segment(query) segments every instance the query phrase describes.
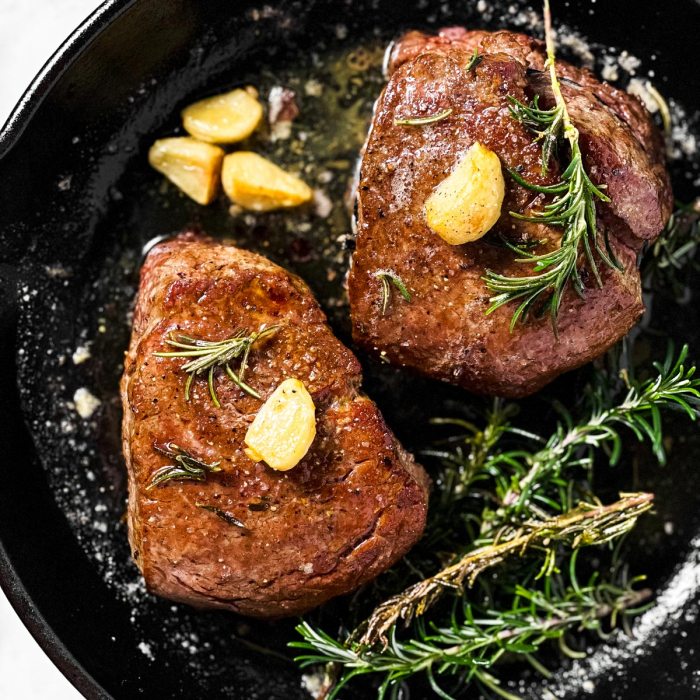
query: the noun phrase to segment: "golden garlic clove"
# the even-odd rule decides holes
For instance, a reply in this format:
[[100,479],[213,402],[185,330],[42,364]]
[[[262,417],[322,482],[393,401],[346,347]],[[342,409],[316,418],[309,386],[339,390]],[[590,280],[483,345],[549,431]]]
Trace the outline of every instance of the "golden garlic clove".
[[456,245],[474,241],[482,237],[499,219],[505,192],[505,183],[499,158],[495,153],[476,141],[460,159],[449,176],[442,181],[426,200],[425,207],[425,215],[428,226],[449,244]]
[[263,109],[253,90],[236,89],[230,92],[201,100],[189,106],[182,111],[183,126],[191,135],[203,141],[215,143],[229,144],[243,140],[250,136],[257,127],[263,117]]
[[227,155],[223,160],[222,181],[224,190],[231,200],[245,209],[257,211],[265,211],[296,206],[309,202],[313,196],[313,191],[299,178],[286,172],[273,163],[253,152],[240,151]]
[[302,382],[297,379],[290,378],[283,381],[261,407],[245,435],[246,453],[253,461],[264,461],[274,470],[285,471],[293,468],[301,461],[308,451],[316,435],[315,407],[312,398]]
[[175,137],[157,140],[150,148],[148,158],[150,165],[164,175],[187,195],[200,204],[209,204],[216,195],[219,182],[221,163],[225,153],[221,148],[189,137]]

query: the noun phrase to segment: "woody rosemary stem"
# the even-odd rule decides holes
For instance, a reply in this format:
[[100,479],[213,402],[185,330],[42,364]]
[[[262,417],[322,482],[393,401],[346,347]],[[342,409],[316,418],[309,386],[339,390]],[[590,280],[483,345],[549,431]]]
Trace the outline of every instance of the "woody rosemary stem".
[[549,0],[544,0],[544,11],[543,9],[545,32],[545,41],[547,57],[547,61],[552,89],[557,106],[562,110],[562,119],[564,127],[564,135],[571,141],[570,135],[566,133],[568,132],[575,138],[579,135],[570,119],[567,107],[562,94],[561,89],[556,71],[556,61],[554,39],[554,31],[553,27]]
[[631,529],[639,516],[652,508],[653,494],[641,493],[625,495],[609,506],[597,506],[582,504],[573,511],[542,522],[526,522],[515,536],[506,541],[485,546],[468,553],[455,563],[431,577],[421,581],[379,606],[365,624],[358,641],[362,646],[387,645],[387,632],[400,620],[407,622],[422,614],[430,607],[448,590],[461,590],[465,582],[471,587],[477,577],[486,570],[503,562],[513,555],[523,556],[527,551],[537,548],[552,549],[556,543],[566,543],[574,549],[583,546],[603,544]]

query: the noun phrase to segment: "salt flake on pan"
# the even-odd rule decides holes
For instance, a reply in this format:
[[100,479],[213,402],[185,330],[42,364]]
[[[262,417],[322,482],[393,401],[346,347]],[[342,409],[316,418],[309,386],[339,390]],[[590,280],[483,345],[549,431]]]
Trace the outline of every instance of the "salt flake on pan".
[[90,418],[98,407],[101,405],[101,401],[97,398],[85,387],[81,387],[75,391],[73,399],[75,405],[75,409],[81,418],[86,419]]
[[305,83],[304,88],[305,94],[312,97],[320,97],[323,92],[323,84],[317,80],[311,79]]
[[651,84],[649,81],[636,78],[632,78],[627,88],[627,92],[637,97],[641,100],[648,111],[653,114],[659,111],[659,103],[649,88]]
[[308,692],[311,697],[317,700],[325,696],[328,690],[328,678],[324,670],[320,670],[313,673],[307,673],[302,675],[301,680],[301,687]]
[[616,57],[608,55],[603,55],[602,59],[603,61],[603,65],[601,69],[601,76],[605,81],[612,82],[619,80],[620,76],[619,71],[619,66],[617,62]]
[[154,661],[155,659],[151,646],[145,642],[141,642],[138,644],[138,648],[149,660]]
[[621,67],[631,75],[635,75],[636,71],[641,65],[641,60],[623,49],[619,57],[618,62]]
[[78,346],[72,354],[72,359],[74,364],[78,365],[86,361],[91,358],[91,354],[89,344],[88,342],[84,345]]
[[595,57],[587,41],[573,32],[569,28],[562,26],[556,33],[559,44],[565,47],[579,59],[585,67],[592,68],[595,62]]
[[321,189],[314,190],[313,200],[314,210],[317,216],[321,218],[326,218],[331,214],[333,207],[333,203],[326,193]]

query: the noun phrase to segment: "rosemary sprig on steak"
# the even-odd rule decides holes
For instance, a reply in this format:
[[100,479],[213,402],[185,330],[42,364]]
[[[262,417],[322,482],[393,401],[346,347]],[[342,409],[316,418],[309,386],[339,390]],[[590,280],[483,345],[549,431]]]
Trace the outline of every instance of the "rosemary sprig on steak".
[[493,293],[488,313],[513,302],[519,303],[512,316],[511,331],[519,320],[525,320],[530,312],[543,310],[549,313],[556,334],[557,320],[564,292],[570,282],[579,296],[585,297],[585,286],[579,267],[579,260],[582,254],[598,285],[603,286],[595,254],[609,267],[619,267],[604,232],[599,235],[596,218],[596,201],[609,202],[609,198],[603,192],[605,185],[593,183],[585,169],[579,143],[579,133],[571,120],[561,90],[556,71],[554,42],[549,1],[545,0],[544,10],[547,59],[555,105],[551,110],[540,109],[537,101],[528,107],[515,100],[510,100],[513,115],[534,130],[542,143],[542,170],[546,173],[549,161],[562,137],[569,145],[569,163],[557,184],[543,186],[528,182],[513,169],[509,173],[518,184],[534,192],[553,196],[553,200],[541,210],[529,215],[511,212],[512,217],[525,221],[563,227],[563,231],[559,247],[546,253],[536,254],[519,246],[510,246],[519,256],[516,261],[532,265],[532,274],[520,277],[510,277],[488,270],[484,279],[489,290]]
[[[251,334],[241,329],[233,337],[220,341],[199,340],[183,334],[174,334],[164,342],[178,350],[154,353],[157,357],[192,358],[181,367],[189,375],[185,385],[185,400],[189,402],[191,385],[195,377],[206,373],[208,386],[211,399],[216,407],[221,408],[214,386],[214,373],[217,368],[222,368],[231,380],[247,393],[255,398],[260,399],[260,394],[243,381],[250,351],[254,344],[277,330],[278,326],[269,326]],[[230,365],[232,361],[240,358],[238,373],[234,372]]]
[[185,480],[204,481],[208,472],[216,472],[221,471],[220,462],[207,463],[191,454],[186,450],[174,443],[170,442],[162,446],[154,443],[153,447],[158,452],[174,460],[175,464],[164,466],[155,471],[146,490],[149,490],[171,480]]
[[393,285],[407,303],[411,301],[411,296],[401,277],[395,273],[389,270],[378,270],[373,275],[381,282],[381,311],[382,315],[386,315],[391,301],[391,286]]
[[678,207],[670,218],[662,233],[649,249],[642,264],[642,278],[646,288],[663,288],[672,293],[675,298],[682,299],[688,295],[688,275],[696,274],[700,268],[700,263],[697,259],[697,252],[700,245],[700,199]]
[[[531,104],[527,105],[508,95],[510,113],[516,119],[525,125],[536,134],[536,140],[541,141],[541,169],[542,175],[546,175],[549,169],[549,164],[552,157],[556,156],[558,144],[564,128],[564,118],[566,109],[563,103],[550,109],[540,109],[539,104],[539,96],[536,94]],[[530,184],[521,179],[517,181],[529,188]],[[517,171],[514,177],[517,179]]]
[[[572,632],[583,628],[603,631],[600,620],[607,617],[611,626],[624,620],[623,610],[631,615],[650,594],[633,588],[613,563],[592,565],[592,559],[606,558],[604,549],[587,558],[582,546],[620,539],[652,505],[652,494],[622,494],[617,502],[604,507],[590,489],[590,476],[596,454],[604,452],[610,465],[619,461],[624,427],[640,440],[647,440],[659,462],[665,461],[661,410],[677,408],[695,420],[700,414],[700,382],[694,365],[687,366],[687,346],[676,355],[671,349],[649,378],[637,382],[628,372],[599,371],[584,391],[584,406],[578,416],[559,407],[561,418],[547,439],[512,425],[516,405],[496,401],[483,429],[462,420],[453,423],[467,430],[467,436],[448,440],[449,448],[432,453],[443,465],[435,475],[434,507],[422,546],[437,562],[450,554],[452,558],[433,575],[422,574],[418,582],[384,601],[350,636],[336,641],[307,623],[297,628],[304,640],[293,645],[310,652],[299,659],[302,664],[335,663],[340,688],[356,675],[375,674],[381,680],[378,697],[383,698],[406,677],[424,672],[439,697],[452,697],[436,683],[436,676],[457,675],[453,687],[473,682],[507,698],[515,698],[498,685],[492,668],[504,652],[520,655],[541,670],[536,654],[549,639],[557,639],[566,653]],[[587,586],[580,586],[575,577],[583,565],[591,577]],[[455,600],[453,612],[439,601],[451,594]],[[491,567],[498,567],[498,578],[479,576]],[[416,572],[414,553],[408,555],[408,571]],[[432,557],[426,555],[417,570],[425,571]]]

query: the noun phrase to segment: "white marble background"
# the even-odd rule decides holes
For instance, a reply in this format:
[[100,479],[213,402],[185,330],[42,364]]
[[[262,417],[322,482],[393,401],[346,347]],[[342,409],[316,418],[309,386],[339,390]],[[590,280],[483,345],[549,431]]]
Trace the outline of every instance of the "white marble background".
[[[99,4],[98,0],[0,0],[0,125],[4,123],[24,90],[52,53],[81,21]],[[0,590],[0,700],[78,700],[82,697],[62,675],[36,643],[12,609],[4,595]]]

